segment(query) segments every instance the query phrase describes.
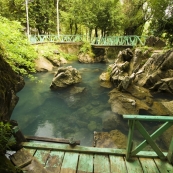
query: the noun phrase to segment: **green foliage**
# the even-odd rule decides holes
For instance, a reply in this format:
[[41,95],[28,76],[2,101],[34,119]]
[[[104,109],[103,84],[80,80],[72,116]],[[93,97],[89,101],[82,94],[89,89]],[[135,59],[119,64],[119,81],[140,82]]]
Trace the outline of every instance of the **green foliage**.
[[112,68],[113,67],[109,66],[107,68],[107,72],[108,72],[110,76],[112,69]]
[[[73,60],[77,60],[77,56],[73,54],[63,53],[65,52],[61,50],[58,45],[52,43],[48,44],[50,43],[46,44],[40,45],[35,45],[35,49],[38,53],[38,56],[42,56],[48,59],[49,60],[53,59],[56,60],[54,59],[60,60],[60,56],[61,56],[67,60],[71,61]],[[60,52],[57,54],[55,54],[55,52]]]
[[10,21],[7,19],[0,16],[0,42],[5,51],[6,59],[5,59],[10,65],[14,71],[18,73],[23,75],[27,75],[30,72],[35,72],[34,61],[36,59],[37,55],[35,51],[32,46],[28,43],[26,36],[22,33],[22,27],[20,24],[20,23],[14,21]]
[[1,154],[5,152],[7,149],[10,149],[10,145],[11,146],[15,144],[15,142],[14,138],[10,138],[12,137],[12,127],[9,123],[5,123],[1,121],[0,124],[0,152]]
[[88,42],[84,42],[82,46],[79,51],[79,53],[88,54],[91,56],[94,56],[94,53],[92,52],[92,48],[90,43]]

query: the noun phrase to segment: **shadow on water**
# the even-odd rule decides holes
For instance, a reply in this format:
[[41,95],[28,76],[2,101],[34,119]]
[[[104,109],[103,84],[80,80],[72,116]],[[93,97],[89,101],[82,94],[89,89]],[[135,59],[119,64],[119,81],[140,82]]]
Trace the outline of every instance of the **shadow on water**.
[[90,146],[92,145],[93,131],[102,131],[102,117],[105,111],[111,111],[110,105],[108,103],[108,93],[111,89],[107,89],[100,86],[99,77],[102,72],[106,70],[107,66],[106,64],[80,64],[75,62],[69,65],[71,65],[79,70],[81,74],[82,78],[82,82],[74,86],[81,87],[85,87],[85,90],[81,93],[74,95],[70,94],[70,87],[67,89],[55,91],[51,91],[49,87],[54,75],[52,72],[40,73],[35,75],[38,79],[42,81],[41,83],[32,82],[27,79],[25,80],[26,84],[23,90],[18,93],[20,99],[16,107],[13,112],[11,119],[17,120],[20,128],[25,135],[31,135],[47,137],[69,138],[73,137],[77,140],[81,140],[81,145]]

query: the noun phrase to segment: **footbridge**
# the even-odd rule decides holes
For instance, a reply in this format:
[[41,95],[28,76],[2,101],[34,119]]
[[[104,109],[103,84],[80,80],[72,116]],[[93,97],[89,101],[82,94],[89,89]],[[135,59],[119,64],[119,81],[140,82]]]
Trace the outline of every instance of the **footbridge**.
[[47,35],[30,35],[30,43],[32,44],[36,44],[49,42],[54,43],[70,43],[85,42],[87,41],[91,43],[91,45],[96,46],[102,46],[106,47],[111,46],[124,46],[122,47],[131,46],[138,46],[136,45],[144,46],[147,37],[145,36],[138,36],[134,35],[124,36],[115,36],[97,37],[89,37],[85,35]]

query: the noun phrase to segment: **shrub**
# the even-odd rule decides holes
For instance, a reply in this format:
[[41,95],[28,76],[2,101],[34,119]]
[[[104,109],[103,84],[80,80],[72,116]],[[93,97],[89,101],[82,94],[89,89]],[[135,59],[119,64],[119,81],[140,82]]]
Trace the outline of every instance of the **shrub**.
[[15,142],[14,138],[10,138],[12,137],[13,130],[12,132],[12,127],[9,123],[5,123],[1,121],[0,124],[0,153],[2,154],[8,149],[10,149],[10,145],[11,146],[15,144]]
[[27,74],[31,72],[35,72],[35,66],[34,61],[37,57],[37,53],[27,40],[27,38],[22,32],[23,29],[19,22],[14,21],[10,21],[7,19],[1,16],[0,17],[0,43],[4,50],[5,58],[5,60],[9,63],[13,70],[19,74],[23,74],[21,75]]

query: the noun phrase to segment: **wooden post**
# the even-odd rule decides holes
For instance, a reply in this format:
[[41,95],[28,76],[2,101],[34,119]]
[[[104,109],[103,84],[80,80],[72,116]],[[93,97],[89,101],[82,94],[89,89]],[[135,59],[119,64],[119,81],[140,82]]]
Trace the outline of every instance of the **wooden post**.
[[13,127],[13,135],[16,140],[16,145],[14,146],[16,150],[20,149],[22,147],[21,144],[22,142],[26,142],[27,141],[24,136],[20,130],[18,126],[14,126],[16,127]]
[[169,162],[169,163],[173,164],[173,138],[172,138],[169,148],[167,158]]
[[134,130],[134,128],[135,120],[129,120],[129,131],[127,144],[126,155],[126,160],[129,160],[131,153],[133,145],[133,141],[132,141]]

